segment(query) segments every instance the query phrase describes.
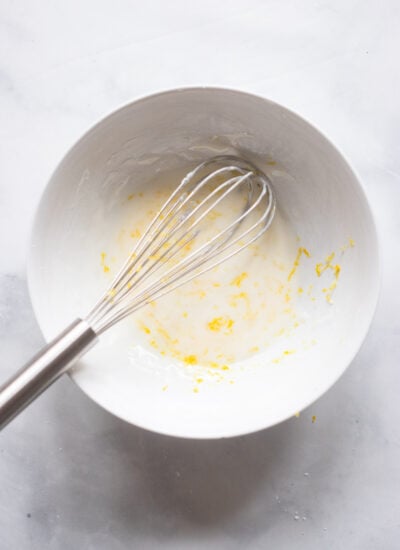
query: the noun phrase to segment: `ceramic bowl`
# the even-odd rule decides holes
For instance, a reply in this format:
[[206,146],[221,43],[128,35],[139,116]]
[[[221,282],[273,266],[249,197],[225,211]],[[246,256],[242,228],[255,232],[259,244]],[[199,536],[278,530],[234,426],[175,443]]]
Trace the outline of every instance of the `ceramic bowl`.
[[[39,205],[34,226],[29,264],[29,286],[35,314],[47,340],[77,316],[85,316],[98,295],[108,284],[99,270],[99,253],[105,247],[112,251],[118,229],[119,213],[126,196],[140,186],[150,186],[154,174],[190,165],[216,154],[235,154],[249,159],[266,171],[273,184],[280,213],[290,226],[295,243],[291,264],[282,268],[283,284],[296,270],[296,283],[291,300],[297,316],[291,330],[283,331],[253,358],[232,366],[228,381],[203,385],[200,392],[193,392],[193,380],[182,374],[183,367],[136,345],[127,320],[111,330],[71,373],[72,379],[91,398],[110,412],[131,423],[159,433],[192,438],[220,438],[253,432],[285,420],[314,402],[341,376],[356,354],[368,330],[377,301],[379,276],[377,237],[369,206],[358,179],[339,151],[316,129],[298,115],[269,100],[238,91],[210,88],[192,88],[164,92],[135,101],[114,112],[88,131],[66,155],[52,176]],[[246,340],[250,335],[244,331],[236,337]]]

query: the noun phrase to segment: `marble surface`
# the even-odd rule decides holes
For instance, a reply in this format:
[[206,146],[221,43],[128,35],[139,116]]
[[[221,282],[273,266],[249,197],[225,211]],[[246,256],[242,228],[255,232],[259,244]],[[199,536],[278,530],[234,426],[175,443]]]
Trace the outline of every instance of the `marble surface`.
[[382,290],[377,313],[368,337],[352,365],[336,386],[301,415],[267,431],[235,439],[208,442],[175,439],[152,434],[119,421],[88,400],[68,379],[62,379],[0,434],[0,548],[5,550],[58,549],[236,549],[240,548],[390,550],[399,549],[400,525],[400,334],[398,278],[399,269],[400,201],[400,66],[398,61],[400,6],[396,0],[266,1],[106,1],[67,2],[2,0],[0,7],[0,308],[1,379],[11,373],[43,343],[27,295],[25,266],[32,215],[50,174],[68,147],[95,121],[130,99],[158,90],[183,85],[223,85],[262,94],[296,110],[325,132],[341,149],[359,173],[376,216],[382,247]]

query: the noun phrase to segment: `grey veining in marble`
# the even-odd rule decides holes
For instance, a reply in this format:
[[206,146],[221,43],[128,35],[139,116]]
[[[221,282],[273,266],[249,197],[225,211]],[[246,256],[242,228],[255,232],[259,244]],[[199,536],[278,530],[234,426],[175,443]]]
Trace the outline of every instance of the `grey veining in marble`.
[[340,147],[360,175],[376,216],[382,247],[382,291],[377,313],[366,341],[352,365],[335,387],[301,415],[267,431],[244,437],[212,442],[173,439],[146,432],[116,419],[88,400],[67,378],[60,381],[0,435],[0,550],[72,549],[109,550],[135,549],[274,549],[397,550],[400,546],[400,295],[399,291],[400,181],[400,65],[398,61],[400,4],[394,0],[250,1],[187,2],[183,0],[143,2],[136,1],[36,2],[4,0],[0,6],[0,377],[5,378],[43,343],[32,313],[26,288],[25,263],[33,211],[52,170],[67,148],[97,119],[135,97],[169,87],[204,84],[234,87],[264,95],[300,112],[329,136]]

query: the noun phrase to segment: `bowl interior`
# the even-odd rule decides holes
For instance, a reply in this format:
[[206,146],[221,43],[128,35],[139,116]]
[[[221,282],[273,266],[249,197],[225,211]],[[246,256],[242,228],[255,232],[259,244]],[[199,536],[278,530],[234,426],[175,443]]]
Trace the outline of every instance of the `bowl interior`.
[[[338,151],[318,131],[296,115],[275,103],[247,94],[219,89],[189,89],[163,93],[134,102],[106,118],[86,134],[65,157],[54,174],[40,203],[34,228],[29,266],[29,284],[35,312],[45,336],[49,339],[74,318],[85,315],[109,282],[101,269],[102,250],[112,251],[115,264],[122,260],[126,246],[118,242],[123,222],[141,213],[134,203],[127,206],[128,197],[143,190],[151,193],[154,177],[164,173],[177,173],[215,154],[235,154],[253,161],[268,174],[273,184],[279,207],[279,215],[287,232],[282,238],[288,260],[281,270],[282,284],[290,284],[290,309],[297,315],[290,330],[278,331],[263,349],[231,366],[228,378],[202,385],[201,391],[193,391],[193,378],[199,371],[180,366],[141,345],[129,320],[110,330],[72,372],[73,379],[89,396],[111,412],[130,422],[154,431],[180,436],[206,438],[238,435],[270,426],[287,418],[311,403],[330,387],[343,372],[359,348],[371,321],[378,294],[378,255],[375,229],[366,199],[354,174]],[[243,327],[236,340],[246,342],[249,335]],[[274,247],[267,242],[266,254],[274,261]]]

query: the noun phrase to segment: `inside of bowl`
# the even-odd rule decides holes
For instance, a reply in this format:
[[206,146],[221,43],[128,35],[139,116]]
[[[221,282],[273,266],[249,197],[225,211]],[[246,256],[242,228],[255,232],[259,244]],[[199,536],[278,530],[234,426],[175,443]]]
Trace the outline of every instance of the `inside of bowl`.
[[[375,306],[378,284],[377,249],[375,230],[365,197],[353,173],[341,155],[320,133],[296,115],[269,101],[239,92],[213,89],[191,89],[160,94],[131,104],[111,115],[86,134],[68,154],[55,172],[41,202],[35,224],[29,274],[33,304],[44,335],[49,338],[76,316],[85,316],[100,294],[110,283],[110,274],[122,260],[128,247],[124,235],[131,220],[142,215],[143,205],[128,198],[141,194],[157,199],[155,181],[169,173],[169,181],[197,163],[214,155],[234,154],[252,161],[267,173],[274,187],[279,211],[275,230],[262,245],[270,262],[280,266],[278,286],[292,318],[290,329],[278,330],[261,345],[253,346],[254,351],[229,364],[229,371],[208,380],[202,374],[203,364],[193,365],[161,354],[159,349],[151,348],[129,319],[110,330],[72,373],[73,378],[86,393],[111,412],[133,423],[159,432],[188,437],[222,437],[254,431],[274,424],[296,413],[320,396],[342,373],[358,349],[367,330]],[[252,336],[245,324],[234,338],[249,349]],[[233,268],[240,274],[242,260],[238,257]],[[173,297],[168,310],[173,313]]]

